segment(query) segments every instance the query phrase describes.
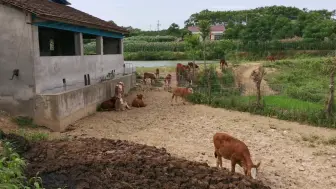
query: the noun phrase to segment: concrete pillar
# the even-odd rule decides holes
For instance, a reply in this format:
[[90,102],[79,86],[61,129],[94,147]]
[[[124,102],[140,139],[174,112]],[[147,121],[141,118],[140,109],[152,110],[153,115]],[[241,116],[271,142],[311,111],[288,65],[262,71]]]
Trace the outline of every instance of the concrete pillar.
[[101,36],[97,36],[96,39],[96,51],[97,55],[103,55],[103,51],[104,53],[103,48],[103,37]]
[[82,33],[75,33],[75,52],[77,56],[83,56],[84,54],[84,50],[83,37]]
[[125,39],[121,39],[120,42],[120,54],[124,54],[124,42],[123,44],[124,40]]

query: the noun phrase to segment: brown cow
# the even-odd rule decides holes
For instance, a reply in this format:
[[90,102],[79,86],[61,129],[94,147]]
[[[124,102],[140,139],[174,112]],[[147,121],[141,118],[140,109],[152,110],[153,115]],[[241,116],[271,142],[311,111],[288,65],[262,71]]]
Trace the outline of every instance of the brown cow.
[[159,74],[160,72],[158,67],[156,70],[155,76],[157,77],[155,78],[159,78]]
[[134,107],[140,108],[141,107],[146,107],[147,106],[143,101],[143,95],[142,94],[138,94],[136,98],[133,100],[132,105]]
[[146,80],[147,78],[151,79],[151,85],[154,79],[155,81],[156,79],[155,74],[146,72],[145,71],[143,80],[144,84],[146,84]]
[[247,146],[246,147],[245,143],[225,133],[216,133],[213,137],[213,141],[215,149],[215,150],[214,154],[217,159],[217,168],[221,167],[222,169],[222,157],[227,160],[231,160],[231,172],[235,174],[235,165],[237,164],[243,167],[245,175],[251,177],[251,170],[252,168],[256,168],[256,172],[260,166],[260,162],[256,165],[252,162],[250,153]]
[[224,67],[224,66],[228,67],[228,65],[225,59],[221,59],[220,62],[220,67],[223,71]]
[[118,97],[115,96],[113,97],[112,98],[108,100],[103,102],[101,105],[101,109],[103,109],[105,111],[110,111],[115,110],[115,104],[118,98]]
[[275,57],[273,56],[267,56],[266,60],[267,58],[267,62],[268,61],[274,62],[275,61]]
[[170,86],[171,84],[172,75],[170,74],[168,74],[165,78],[165,80],[164,81],[166,86]]
[[173,93],[171,102],[173,103],[173,100],[175,96],[175,101],[177,104],[177,98],[178,96],[182,98],[183,102],[184,105],[185,103],[185,97],[193,93],[193,89],[192,88],[180,87],[176,87],[178,88],[174,88],[172,91],[172,93]]
[[191,68],[195,67],[197,70],[199,67],[199,66],[193,62],[188,62],[188,66]]

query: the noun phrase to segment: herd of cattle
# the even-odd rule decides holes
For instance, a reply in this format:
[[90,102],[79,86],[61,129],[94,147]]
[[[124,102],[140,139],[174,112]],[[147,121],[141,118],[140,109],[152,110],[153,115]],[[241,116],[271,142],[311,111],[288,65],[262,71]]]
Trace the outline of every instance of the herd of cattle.
[[[231,172],[235,174],[235,168],[236,164],[242,167],[246,176],[256,178],[256,176],[260,163],[256,164],[252,162],[250,153],[248,148],[244,142],[225,133],[216,133],[213,137],[214,151],[214,155],[217,159],[216,168],[222,168],[222,158],[226,159],[231,161]],[[124,82],[119,82],[115,87],[115,95],[111,99],[106,101],[101,104],[101,108],[108,111],[115,110],[119,111],[120,110],[130,109],[126,101],[123,100],[124,96]],[[173,103],[174,97],[177,104],[177,97],[181,97],[183,100],[183,104],[185,104],[185,98],[189,95],[193,93],[193,89],[189,87],[175,87],[171,90],[172,94],[171,102]],[[195,68],[199,68],[199,66],[193,62],[189,62],[188,65],[185,65],[178,63],[176,67],[176,72],[190,71],[190,69]],[[142,94],[137,94],[131,103],[132,107],[141,108],[147,106],[142,99],[144,98]],[[146,83],[146,79],[150,79],[152,84],[152,81],[159,77],[159,69],[156,69],[155,74],[146,72],[143,78],[144,83]],[[168,74],[164,80],[166,87],[171,85],[172,74]],[[220,60],[220,67],[223,69],[228,66],[227,62],[224,60]],[[275,58],[272,56],[268,56],[266,60],[275,61]]]

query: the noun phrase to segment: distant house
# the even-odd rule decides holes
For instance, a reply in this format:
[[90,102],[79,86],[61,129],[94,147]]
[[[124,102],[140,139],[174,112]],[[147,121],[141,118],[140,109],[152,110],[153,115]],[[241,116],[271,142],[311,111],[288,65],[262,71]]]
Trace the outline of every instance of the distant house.
[[[225,31],[225,26],[223,25],[214,25],[216,26],[211,26],[211,32],[210,37],[209,35],[210,40],[217,40],[221,39],[221,38]],[[194,34],[201,34],[199,27],[195,26],[191,26],[187,28],[189,29],[188,30]]]
[[[119,81],[124,81],[127,91],[134,83],[135,75],[126,71],[128,64],[124,65],[123,46],[123,39],[128,30],[68,6],[70,3],[65,0],[0,0],[0,48],[0,108],[14,115],[33,117],[36,124],[46,126],[55,131],[63,131],[71,123],[96,111],[97,104],[114,96],[114,85]],[[84,41],[91,41],[95,41],[91,55],[84,55]],[[108,75],[115,75],[114,79],[103,81],[103,78]]]

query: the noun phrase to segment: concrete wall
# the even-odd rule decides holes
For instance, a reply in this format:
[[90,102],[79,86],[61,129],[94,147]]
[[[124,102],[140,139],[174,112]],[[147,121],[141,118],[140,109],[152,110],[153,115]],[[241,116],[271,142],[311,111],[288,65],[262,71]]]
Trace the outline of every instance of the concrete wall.
[[101,76],[105,76],[112,70],[117,69],[115,70],[122,73],[123,69],[124,60],[123,55],[90,55],[88,56],[68,56],[46,57],[37,57],[35,66],[36,78],[36,90],[37,94],[45,93],[47,91],[52,90],[56,88],[62,88],[63,84],[62,79],[65,78],[68,86],[82,84],[84,87],[84,75],[90,73],[91,85],[97,82]]
[[66,130],[67,126],[72,123],[95,112],[96,112],[97,105],[113,96],[114,94],[114,87],[119,81],[123,81],[125,84],[125,92],[129,92],[130,89],[135,86],[136,77],[133,73],[133,75],[129,75],[113,80],[111,80],[89,86],[79,89],[65,92],[57,94],[43,95],[38,95],[36,99],[36,110],[34,120],[35,124],[46,126],[54,131],[58,132]]
[[[33,98],[34,96],[34,78],[33,65],[34,49],[32,49],[32,27],[29,23],[31,18],[31,14],[26,14],[17,9],[1,4],[0,5],[0,23],[2,24],[0,27],[0,109],[4,110],[10,113],[18,115],[25,115],[32,116],[33,112],[34,102]],[[12,72],[15,69],[19,69],[19,77],[11,80]]]

